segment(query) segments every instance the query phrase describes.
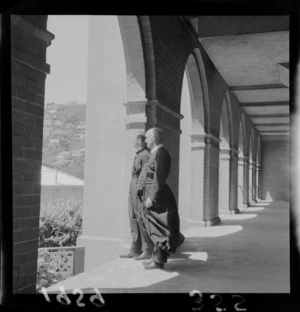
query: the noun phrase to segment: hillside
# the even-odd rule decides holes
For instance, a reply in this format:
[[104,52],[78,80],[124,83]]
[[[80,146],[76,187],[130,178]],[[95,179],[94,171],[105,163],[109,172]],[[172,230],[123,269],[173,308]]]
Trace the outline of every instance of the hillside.
[[50,167],[72,175],[82,179],[84,178],[85,130],[85,105],[76,103],[59,104],[53,103],[48,103],[45,108],[44,119],[43,148],[43,164]]

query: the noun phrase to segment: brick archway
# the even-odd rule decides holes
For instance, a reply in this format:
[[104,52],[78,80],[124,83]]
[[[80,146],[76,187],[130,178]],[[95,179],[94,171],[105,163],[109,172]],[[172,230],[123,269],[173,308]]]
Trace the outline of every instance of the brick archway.
[[204,161],[205,139],[205,131],[206,117],[201,79],[195,54],[190,54],[187,60],[183,77],[181,97],[181,113],[184,117],[181,123],[182,132],[180,139],[179,186],[179,212],[185,219],[203,222],[203,198],[204,176]]
[[209,97],[208,84],[207,80],[206,71],[203,59],[201,54],[200,49],[196,48],[198,49],[194,49],[194,53],[197,63],[198,71],[200,76],[202,92],[203,96],[203,101],[204,121],[205,119],[204,128],[204,132],[206,133],[210,133],[210,101]]

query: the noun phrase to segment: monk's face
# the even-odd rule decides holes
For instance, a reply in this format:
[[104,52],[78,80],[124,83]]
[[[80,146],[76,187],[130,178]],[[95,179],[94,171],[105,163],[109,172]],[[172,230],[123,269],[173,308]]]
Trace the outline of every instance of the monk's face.
[[141,139],[140,138],[136,138],[134,142],[134,148],[138,149],[139,148],[141,147]]
[[146,139],[145,140],[146,143],[148,148],[151,149],[154,147],[155,143],[154,134],[153,136],[153,132],[151,129],[147,131],[145,135]]

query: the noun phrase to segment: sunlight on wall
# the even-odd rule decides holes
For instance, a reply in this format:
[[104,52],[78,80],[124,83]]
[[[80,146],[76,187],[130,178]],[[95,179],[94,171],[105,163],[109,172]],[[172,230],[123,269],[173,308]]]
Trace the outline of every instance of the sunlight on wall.
[[270,191],[267,191],[266,196],[266,200],[269,201],[273,201],[273,200],[269,192]]
[[83,212],[83,228],[82,235],[77,238],[77,246],[86,246],[85,255],[85,270],[111,259],[118,254],[119,245],[122,239],[125,209],[128,217],[127,201],[128,195],[128,185],[124,188],[125,182],[124,166],[125,154],[125,108],[123,104],[126,99],[126,74],[124,50],[117,16],[90,16],[89,19],[87,97],[86,114],[86,137],[84,205]]
[[182,88],[181,103],[181,113],[184,117],[181,121],[180,125],[181,127],[182,133],[180,137],[180,154],[179,177],[179,197],[178,201],[179,205],[179,212],[181,217],[185,217],[190,216],[191,194],[191,141],[190,137],[191,131],[191,108],[190,95],[186,73],[184,73]]

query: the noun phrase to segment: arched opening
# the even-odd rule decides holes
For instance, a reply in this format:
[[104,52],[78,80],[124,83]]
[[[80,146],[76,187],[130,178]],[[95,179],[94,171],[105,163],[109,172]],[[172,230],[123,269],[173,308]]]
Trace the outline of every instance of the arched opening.
[[[50,284],[57,280],[65,279],[71,276],[73,272],[77,273],[83,269],[83,248],[77,248],[77,240],[82,230],[82,216],[84,201],[85,174],[84,169],[85,165],[86,117],[86,91],[88,50],[88,16],[69,16],[49,15],[47,21],[48,32],[55,34],[55,38],[47,49],[46,57],[47,63],[51,65],[51,70],[45,81],[45,89],[40,88],[39,95],[44,101],[44,107],[40,110],[43,114],[42,140],[37,140],[36,148],[42,148],[42,164],[40,174],[41,178],[40,199],[38,259],[37,266],[37,291],[46,283]],[[76,268],[72,268],[74,261],[71,253],[79,250],[78,255],[82,256],[79,264]],[[51,273],[45,278],[45,270]],[[46,260],[47,266],[42,265]]]
[[[203,205],[204,165],[204,149],[205,145],[204,140],[205,135],[204,128],[204,116],[203,97],[199,72],[197,64],[194,56],[190,55],[187,62],[183,78],[181,101],[181,113],[184,117],[181,121],[181,127],[182,133],[180,139],[180,154],[179,177],[179,213],[183,219],[191,219],[197,221],[203,221]],[[185,226],[183,221],[182,226]]]
[[[81,205],[83,199],[84,177],[85,139],[86,117],[85,119],[86,107],[87,50],[88,16],[57,16],[49,15],[47,23],[49,31],[55,34],[55,39],[47,50],[47,62],[51,64],[51,72],[47,77],[45,83],[45,100],[43,134],[43,146],[41,180],[41,215],[43,216],[44,208],[48,206],[54,211],[56,205],[53,201],[61,201],[64,206],[64,202],[72,198]],[[73,51],[72,55],[69,51]],[[76,74],[80,71],[80,75]]]
[[220,132],[219,137],[221,141],[220,144],[219,170],[219,212],[223,214],[229,212],[229,199],[230,165],[230,135],[229,124],[228,109],[227,105],[225,97],[223,101],[220,122]]
[[180,138],[180,153],[179,176],[179,188],[178,205],[180,216],[183,220],[190,218],[191,214],[191,199],[192,195],[191,190],[191,183],[192,185],[191,176],[192,172],[191,167],[191,136],[190,138],[192,128],[191,125],[191,96],[187,76],[185,71],[183,78],[181,100],[181,113],[184,117],[181,121],[181,130],[182,132]]
[[239,129],[239,146],[238,148],[239,152],[238,171],[238,208],[243,210],[244,206],[243,202],[244,184],[244,132],[243,121],[243,117],[241,116],[240,124]]

